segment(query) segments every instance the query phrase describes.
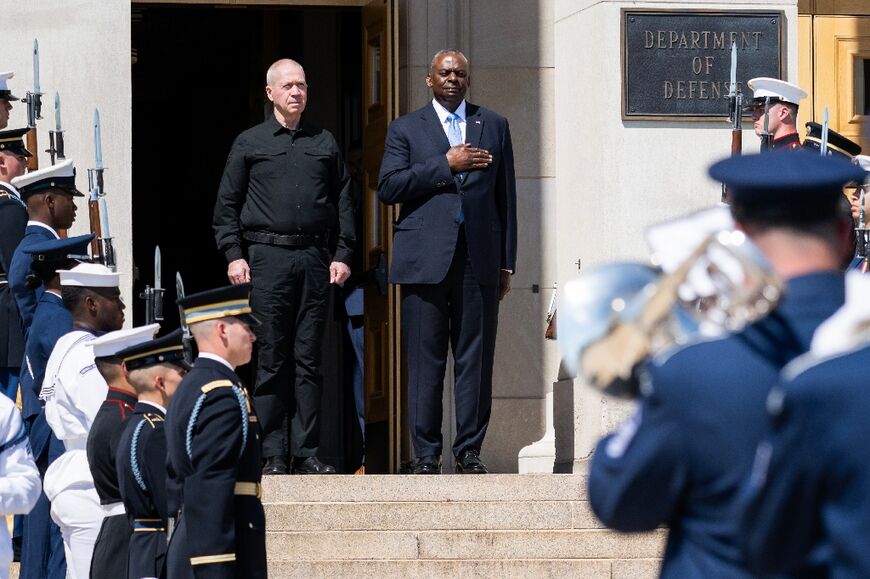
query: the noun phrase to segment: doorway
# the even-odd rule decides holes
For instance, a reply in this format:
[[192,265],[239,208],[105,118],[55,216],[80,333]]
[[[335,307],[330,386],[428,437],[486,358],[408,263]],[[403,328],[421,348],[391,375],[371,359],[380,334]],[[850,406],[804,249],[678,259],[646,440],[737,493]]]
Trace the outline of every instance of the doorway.
[[837,6],[833,2],[817,2],[807,8],[809,13],[801,14],[798,23],[799,83],[810,94],[800,108],[799,126],[803,127],[807,121],[822,122],[825,109],[829,110],[829,127],[860,145],[864,154],[870,154],[870,136],[867,129],[870,124],[870,7],[864,3]]
[[[132,4],[133,182],[134,296],[153,283],[154,246],[161,247],[163,288],[167,288],[164,328],[178,327],[174,285],[175,271],[182,273],[188,294],[226,284],[226,261],[216,250],[211,223],[216,194],[226,158],[235,136],[270,115],[263,90],[265,70],[275,59],[286,56],[303,63],[310,89],[305,116],[333,133],[345,152],[355,142],[363,141],[365,171],[363,260],[372,280],[365,288],[366,318],[366,390],[384,395],[367,408],[367,472],[397,472],[396,383],[389,361],[396,358],[390,290],[375,282],[388,254],[392,211],[376,203],[377,168],[384,145],[371,139],[391,118],[392,52],[387,33],[372,37],[373,31],[391,21],[385,15],[392,2],[378,0],[369,7],[194,5],[141,2]],[[348,361],[354,355],[345,339],[345,318],[342,299],[336,294],[327,326],[323,364],[324,386],[321,415],[321,459],[335,465],[340,472],[354,472],[362,455]],[[238,372],[246,384],[254,384],[252,364]],[[140,311],[133,323],[144,324]],[[365,48],[377,42],[378,52]],[[377,316],[369,324],[369,309]]]

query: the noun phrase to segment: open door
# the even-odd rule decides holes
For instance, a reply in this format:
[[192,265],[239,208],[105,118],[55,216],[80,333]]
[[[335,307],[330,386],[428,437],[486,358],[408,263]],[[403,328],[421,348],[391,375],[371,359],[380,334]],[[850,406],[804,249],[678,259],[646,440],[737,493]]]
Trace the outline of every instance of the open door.
[[363,150],[365,228],[359,247],[363,252],[365,269],[374,274],[375,283],[368,284],[365,289],[365,391],[367,472],[399,472],[401,460],[402,418],[400,329],[398,288],[387,284],[387,272],[392,242],[391,226],[395,209],[381,204],[377,197],[377,184],[388,124],[397,114],[397,96],[395,87],[396,9],[394,0],[372,0],[363,10]]
[[815,16],[812,23],[813,49],[812,84],[813,90],[812,110],[815,122],[822,122],[824,109],[828,107],[831,128],[861,145],[864,154],[870,153],[870,141],[867,130],[870,119],[870,16]]

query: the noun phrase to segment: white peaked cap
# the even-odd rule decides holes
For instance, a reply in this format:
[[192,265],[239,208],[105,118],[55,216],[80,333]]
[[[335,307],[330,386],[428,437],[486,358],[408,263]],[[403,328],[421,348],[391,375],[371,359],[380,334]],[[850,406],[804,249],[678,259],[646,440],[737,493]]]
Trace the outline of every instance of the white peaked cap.
[[119,330],[107,333],[86,344],[93,348],[94,357],[97,358],[112,356],[124,349],[131,347],[153,340],[160,327],[157,323],[134,328]]
[[4,72],[0,72],[0,91],[10,91],[7,81],[15,76],[13,71],[6,71]]
[[71,180],[75,178],[75,170],[72,159],[65,159],[51,166],[29,172],[21,176],[12,179],[12,184],[19,190],[35,184],[42,181],[49,181],[48,185],[52,187],[58,184],[50,182],[56,179],[62,188],[66,188],[67,183]]
[[807,97],[807,93],[798,86],[778,79],[766,77],[759,77],[748,80],[748,87],[754,91],[753,99],[761,99],[769,97],[797,105],[799,104],[801,100]]
[[120,274],[112,271],[107,267],[100,264],[86,263],[82,263],[69,270],[58,270],[62,286],[71,286],[97,288],[102,287],[119,287],[119,280]]

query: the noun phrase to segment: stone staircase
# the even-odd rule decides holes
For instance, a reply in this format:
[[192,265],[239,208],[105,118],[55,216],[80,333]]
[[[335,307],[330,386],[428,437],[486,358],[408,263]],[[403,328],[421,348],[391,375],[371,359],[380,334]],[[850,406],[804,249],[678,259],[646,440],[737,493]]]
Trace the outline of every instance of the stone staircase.
[[303,578],[359,578],[548,577],[594,579],[651,579],[657,576],[665,531],[628,536],[603,529],[590,510],[586,495],[586,479],[579,475],[495,474],[482,476],[443,475],[439,476],[379,475],[353,476],[297,476],[265,477],[264,496],[268,531],[267,544],[270,579]]
[[269,532],[267,542],[270,578],[313,577],[567,577],[620,579],[656,577],[664,538],[663,531],[642,535],[622,535],[601,528],[586,500],[585,477],[577,475],[525,475],[503,474],[480,476],[445,475],[427,477],[394,475],[390,476],[266,477],[264,497]]

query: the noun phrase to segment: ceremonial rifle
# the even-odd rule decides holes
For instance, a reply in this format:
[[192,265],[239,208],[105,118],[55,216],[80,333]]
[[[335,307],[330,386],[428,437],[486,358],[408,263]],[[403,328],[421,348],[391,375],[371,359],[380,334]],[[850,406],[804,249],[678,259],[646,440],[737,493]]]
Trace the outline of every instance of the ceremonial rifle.
[[[184,335],[182,337],[184,357],[187,362],[192,365],[195,359],[193,338],[188,324],[186,320],[183,307],[179,305],[180,326]],[[182,278],[179,271],[176,274],[176,282],[177,300],[180,302],[185,296],[185,292]]]
[[761,151],[764,152],[769,150],[772,142],[772,136],[769,130],[769,119],[770,97],[765,97],[764,112],[763,131],[761,137]]
[[107,203],[104,188],[104,170],[101,145],[101,132],[99,112],[97,108],[94,115],[95,168],[88,170],[89,190],[90,194],[88,199],[90,227],[95,236],[91,246],[95,259],[115,272],[116,264],[112,238],[109,227]]
[[743,95],[737,88],[737,48],[736,43],[732,43],[731,55],[730,78],[730,90],[728,95],[729,103],[729,121],[732,125],[731,136],[731,156],[740,156],[742,153],[742,127],[743,105]]
[[[732,43],[731,53],[730,76],[730,90],[728,95],[729,103],[729,121],[732,127],[731,132],[731,156],[740,156],[742,153],[742,134],[743,96],[741,92],[737,90],[737,50],[736,43]],[[724,203],[726,199],[726,186],[723,182],[721,193],[721,199]]]
[[146,310],[146,325],[163,321],[163,305],[164,289],[162,288],[161,263],[161,254],[159,246],[156,246],[154,257],[154,286],[146,285],[145,291],[141,293],[139,297],[145,300]]
[[38,145],[36,121],[42,119],[41,112],[41,100],[42,94],[40,89],[39,74],[39,55],[38,40],[34,38],[33,49],[33,90],[27,92],[25,98],[21,100],[27,104],[27,126],[29,130],[26,137],[26,146],[28,150],[34,153],[27,161],[28,170],[33,171],[38,169]]
[[823,121],[821,131],[820,154],[822,157],[827,156],[828,152],[829,128],[829,112],[827,107],[825,107],[823,115]]
[[65,152],[64,139],[61,121],[61,107],[59,94],[55,92],[55,131],[49,131],[49,149],[45,150],[50,155],[51,165],[55,164],[57,160],[65,160]]

